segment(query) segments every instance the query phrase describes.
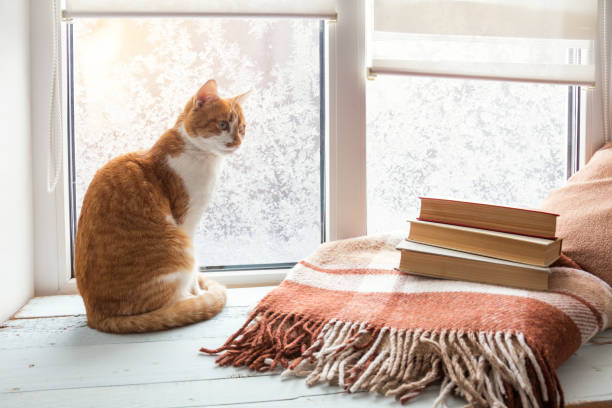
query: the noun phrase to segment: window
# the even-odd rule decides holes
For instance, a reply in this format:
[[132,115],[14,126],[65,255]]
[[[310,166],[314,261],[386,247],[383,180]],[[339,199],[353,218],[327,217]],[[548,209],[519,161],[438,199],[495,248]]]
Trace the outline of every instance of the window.
[[[368,83],[367,104],[367,230],[373,232],[396,228],[417,213],[418,196],[433,195],[522,206],[535,207],[553,189],[560,186],[577,167],[578,159],[581,106],[579,85],[593,85],[595,78],[593,49],[596,35],[597,1],[569,2],[538,1],[520,2],[511,0],[467,1],[443,0],[435,3],[425,0],[375,0],[373,4],[369,48],[369,69],[375,80]],[[403,74],[399,78],[375,74]]]
[[[148,147],[171,124],[186,100],[204,80],[215,76],[226,96],[253,89],[245,108],[249,127],[244,147],[228,160],[211,206],[202,221],[196,241],[202,266],[219,267],[288,266],[313,250],[320,242],[399,228],[415,213],[417,195],[435,194],[532,206],[576,169],[579,157],[587,159],[603,139],[600,99],[591,91],[594,80],[596,2],[518,2],[509,0],[473,1],[442,0],[437,5],[453,12],[441,13],[426,0],[353,0],[192,2],[64,0],[65,40],[67,105],[70,172],[61,175],[55,194],[37,203],[37,242],[49,243],[50,249],[38,244],[36,292],[74,291],[74,280],[70,280],[70,240],[85,189],[95,170],[116,154]],[[51,146],[34,114],[35,174],[44,174],[43,146]],[[240,285],[247,272],[217,273],[217,278],[236,277],[231,284]],[[37,52],[36,67],[52,66],[52,57]],[[39,16],[31,24],[50,34],[50,22]],[[250,285],[276,272],[249,273]],[[39,184],[35,182],[36,195],[47,197]],[[39,84],[47,80],[46,74],[35,73]],[[35,38],[41,49],[48,39]]]
[[567,177],[568,103],[568,86],[557,85],[403,76],[381,76],[367,83],[367,174],[368,232],[380,232],[407,226],[407,219],[417,217],[420,195],[441,196],[536,208],[541,200],[552,190],[562,185]]
[[322,170],[321,60],[321,23],[314,19],[243,19],[203,18],[181,19],[171,18],[131,19],[77,19],[69,28],[68,35],[72,40],[74,127],[71,136],[75,154],[71,156],[74,184],[72,221],[76,223],[85,191],[95,172],[111,158],[127,152],[149,148],[164,131],[172,126],[187,100],[209,78],[216,78],[222,95],[231,96],[252,90],[244,106],[248,129],[244,144],[237,152],[226,159],[211,202],[197,229],[195,243],[198,258],[203,267],[224,268],[283,266],[294,263],[314,250],[323,239]]

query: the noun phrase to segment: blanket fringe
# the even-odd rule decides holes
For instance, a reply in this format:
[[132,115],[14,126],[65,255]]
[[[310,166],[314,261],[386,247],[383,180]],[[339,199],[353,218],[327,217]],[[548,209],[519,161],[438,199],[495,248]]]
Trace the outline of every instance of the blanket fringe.
[[530,347],[521,332],[478,332],[442,329],[433,331],[421,330],[402,330],[386,327],[375,327],[365,322],[346,322],[334,319],[328,321],[308,318],[294,314],[283,314],[257,309],[247,321],[224,345],[217,349],[201,348],[201,352],[212,354],[223,352],[216,360],[219,365],[245,366],[258,371],[269,371],[281,366],[285,369],[281,375],[305,377],[308,385],[324,382],[337,384],[350,392],[367,391],[393,396],[403,403],[417,396],[428,386],[441,381],[440,393],[433,407],[446,407],[445,399],[453,393],[466,399],[471,407],[563,407],[563,395],[555,371],[537,350]]

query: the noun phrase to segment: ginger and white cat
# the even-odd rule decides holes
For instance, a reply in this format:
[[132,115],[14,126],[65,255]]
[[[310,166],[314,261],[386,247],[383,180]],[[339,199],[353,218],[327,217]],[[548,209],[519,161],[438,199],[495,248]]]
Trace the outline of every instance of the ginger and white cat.
[[197,223],[210,199],[223,156],[235,151],[240,145],[245,134],[245,123],[240,103],[245,95],[227,99],[219,97],[215,80],[208,80],[188,102],[173,128],[166,131],[149,150],[131,153],[113,159],[98,171],[89,186],[84,199],[79,220],[75,248],[75,271],[78,289],[84,300],[89,326],[102,331],[120,333],[155,331],[184,325],[210,318],[220,312],[226,301],[225,287],[202,276],[198,271],[198,264],[194,256],[193,237]]

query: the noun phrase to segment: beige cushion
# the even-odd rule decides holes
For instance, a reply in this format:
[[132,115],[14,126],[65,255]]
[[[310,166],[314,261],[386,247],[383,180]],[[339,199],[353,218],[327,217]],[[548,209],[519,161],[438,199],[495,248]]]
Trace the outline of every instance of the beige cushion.
[[569,179],[565,186],[552,192],[541,205],[544,210],[560,214],[557,223],[557,235],[563,239],[562,250],[585,270],[597,276],[612,286],[612,143],[608,143],[595,154],[586,166]]

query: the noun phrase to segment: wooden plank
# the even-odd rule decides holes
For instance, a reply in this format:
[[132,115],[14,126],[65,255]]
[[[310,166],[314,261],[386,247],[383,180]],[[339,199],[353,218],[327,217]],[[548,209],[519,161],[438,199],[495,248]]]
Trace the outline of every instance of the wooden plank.
[[265,287],[235,288],[227,289],[227,307],[236,307],[234,306],[254,308],[261,299],[278,286],[263,286]]
[[[431,408],[438,395],[439,391],[439,387],[430,387],[407,404],[403,405],[391,398],[363,393],[348,394],[348,393],[341,391],[335,393],[307,395],[301,395],[285,399],[277,399],[260,402],[252,401],[246,404],[224,404],[189,406],[189,408],[237,407],[244,407],[245,405],[252,408],[260,408],[305,407],[328,408],[349,407],[353,408],[369,407],[395,407],[418,408]],[[465,407],[465,400],[450,395],[447,400],[447,407],[452,408]]]
[[[36,297],[32,299],[19,311],[13,317],[17,319],[41,317],[51,317],[77,315],[81,315],[85,314],[85,310],[82,299],[79,295],[62,295],[60,296],[54,296]],[[243,306],[249,307],[254,305],[270,291],[276,286],[268,286],[266,287],[228,289],[228,298],[226,307]]]
[[592,341],[590,342],[603,344],[608,343],[612,343],[612,328],[609,329],[598,334],[591,340]]
[[[316,398],[317,406],[349,406],[358,408],[365,407],[398,407],[402,405],[393,399],[367,393],[345,394],[338,387],[323,385],[309,387],[301,380],[282,380],[277,377],[263,377],[259,376],[197,381],[181,381],[152,384],[127,385],[115,387],[97,387],[1,394],[4,408],[39,406],[48,408],[61,407],[144,407],[148,408],[165,407],[207,407],[240,405],[245,406],[275,406],[271,402],[285,406],[303,406],[301,401],[307,401],[309,397],[324,397],[330,399]],[[420,408],[431,407],[437,393],[434,389],[414,401],[410,408]],[[465,403],[454,399],[450,407],[458,407]],[[321,400],[323,405],[317,405]]]
[[79,295],[59,295],[57,296],[46,296],[33,298],[16,313],[13,317],[15,319],[54,316],[81,315],[86,313],[82,299]]
[[89,328],[86,324],[86,317],[82,315],[63,317],[14,320],[7,321],[0,330],[0,361],[4,351],[45,347],[74,347],[109,344],[120,344],[158,342],[165,342],[175,340],[202,339],[202,346],[215,347],[220,345],[243,324],[251,308],[244,306],[225,307],[220,314],[207,321],[171,330],[139,334],[126,334],[122,335],[103,333]]
[[[583,401],[604,401],[608,400],[612,401],[612,344],[600,344],[588,343],[583,346],[557,370],[564,391],[566,402],[571,403]],[[599,336],[608,336],[612,335],[612,329],[610,329]]]
[[[125,384],[150,384],[199,380],[198,381],[247,376],[271,375],[267,373],[262,374],[243,368],[221,368],[214,364],[215,357],[202,354],[198,350],[204,344],[201,339],[194,340],[144,343],[109,344],[77,347],[44,347],[31,349],[13,350],[2,354],[2,364],[0,368],[0,393],[24,392],[95,387],[121,386]],[[214,338],[210,341],[220,345],[225,338]]]

